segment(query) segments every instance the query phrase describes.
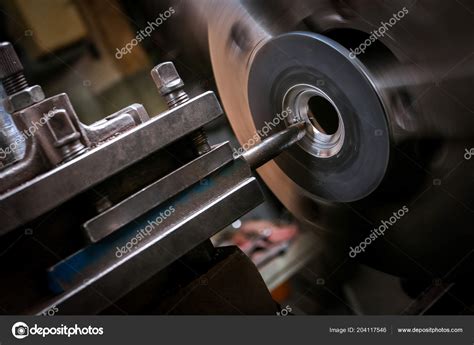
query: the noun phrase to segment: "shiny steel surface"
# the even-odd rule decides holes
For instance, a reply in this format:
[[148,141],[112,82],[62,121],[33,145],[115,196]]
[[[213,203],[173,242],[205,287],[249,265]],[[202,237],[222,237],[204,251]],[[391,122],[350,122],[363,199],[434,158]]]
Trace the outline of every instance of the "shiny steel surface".
[[[343,146],[345,135],[344,123],[341,117],[340,111],[336,105],[327,94],[317,87],[309,84],[297,84],[288,89],[283,98],[282,109],[292,109],[293,116],[289,117],[286,122],[287,127],[300,119],[310,124],[306,129],[306,135],[304,140],[298,143],[304,150],[313,155],[320,158],[327,158],[332,157],[338,154]],[[316,115],[312,113],[309,105],[312,99],[322,99],[327,101],[328,106],[332,108],[333,116],[337,118],[337,125],[331,133],[324,129],[317,120]]]
[[[334,191],[336,186],[330,186],[334,173],[345,169],[332,158],[306,159],[293,150],[286,157],[286,162],[299,161],[285,168],[283,159],[271,162],[260,168],[259,173],[266,183],[285,206],[305,223],[310,223],[316,229],[332,232],[347,246],[357,244],[378,224],[405,205],[411,210],[365,253],[363,260],[378,268],[398,275],[429,278],[451,276],[464,271],[472,262],[474,207],[473,160],[464,160],[463,152],[474,145],[474,98],[472,94],[474,83],[473,53],[474,11],[472,4],[465,1],[380,1],[354,0],[228,1],[188,1],[193,16],[192,25],[189,17],[182,20],[181,27],[192,26],[194,33],[208,36],[194,42],[201,50],[208,43],[211,61],[220,96],[235,133],[242,144],[251,138],[270,114],[253,111],[252,107],[263,107],[268,98],[253,96],[273,93],[279,86],[276,76],[273,85],[263,83],[254,89],[250,79],[260,52],[282,35],[297,31],[320,35],[346,56],[367,39],[371,33],[405,7],[408,13],[352,62],[359,65],[373,91],[365,91],[360,100],[346,88],[342,92],[351,103],[372,100],[374,91],[382,108],[388,131],[384,133],[375,128],[373,134],[387,140],[389,152],[386,170],[376,187],[352,198],[331,198],[323,193],[324,188]],[[321,68],[334,61],[327,58],[328,54],[318,55],[304,44],[286,45],[281,53],[288,55],[287,65],[289,69],[307,68],[306,59]],[[370,169],[354,171],[345,181],[346,189],[356,188],[367,181]],[[278,66],[277,62],[258,65],[260,76],[271,75]],[[337,69],[330,67],[326,79],[339,82],[334,86],[341,89],[345,86],[342,77],[337,79]],[[344,140],[343,148],[357,155],[361,142]],[[277,112],[283,100],[276,97],[271,105]],[[366,155],[378,152],[376,147],[366,147]],[[344,119],[345,134],[352,129]],[[294,85],[305,81],[295,78]],[[385,164],[375,156],[376,164]],[[339,107],[337,98],[331,100]]]
[[[190,133],[222,115],[222,109],[213,92],[207,92],[194,98],[189,102],[161,114],[129,131],[122,136],[115,138],[56,168],[0,195],[0,206],[4,212],[4,218],[0,226],[0,234],[4,234],[29,221],[51,210],[81,193],[112,175],[135,163],[179,138]],[[102,169],[93,169],[89,167],[102,165]],[[4,189],[1,183],[0,190]]]

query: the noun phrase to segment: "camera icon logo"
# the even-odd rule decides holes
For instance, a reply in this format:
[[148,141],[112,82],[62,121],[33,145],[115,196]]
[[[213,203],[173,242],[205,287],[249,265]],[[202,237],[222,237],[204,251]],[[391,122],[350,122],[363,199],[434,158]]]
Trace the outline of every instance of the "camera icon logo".
[[29,327],[26,323],[22,322],[16,322],[12,327],[12,333],[14,337],[18,339],[22,339],[28,336],[29,334]]

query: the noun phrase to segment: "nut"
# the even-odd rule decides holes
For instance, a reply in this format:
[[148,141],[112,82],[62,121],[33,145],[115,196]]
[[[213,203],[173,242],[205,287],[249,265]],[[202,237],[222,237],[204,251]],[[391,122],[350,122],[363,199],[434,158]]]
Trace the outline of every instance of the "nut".
[[4,102],[4,106],[7,112],[12,113],[30,106],[41,101],[45,99],[44,93],[42,89],[39,85],[33,85],[35,86],[28,87],[23,90],[9,96],[5,98]]
[[184,84],[172,62],[164,62],[154,67],[151,71],[151,75],[161,95],[165,95],[178,89],[183,87]]

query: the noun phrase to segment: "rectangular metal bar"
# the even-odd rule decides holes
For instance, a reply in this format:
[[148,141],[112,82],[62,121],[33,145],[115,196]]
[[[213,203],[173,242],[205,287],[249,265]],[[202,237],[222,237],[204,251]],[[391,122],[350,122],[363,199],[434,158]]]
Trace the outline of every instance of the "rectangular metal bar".
[[219,168],[233,160],[231,147],[227,142],[214,148],[209,152],[199,157],[180,168],[146,187],[100,214],[84,223],[83,227],[87,235],[91,242],[96,242],[137,218],[195,183],[201,180]]

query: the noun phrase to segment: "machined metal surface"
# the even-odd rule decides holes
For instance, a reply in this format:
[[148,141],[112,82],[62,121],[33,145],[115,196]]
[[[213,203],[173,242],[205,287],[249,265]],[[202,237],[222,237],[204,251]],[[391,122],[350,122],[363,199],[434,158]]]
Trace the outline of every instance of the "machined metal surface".
[[18,131],[17,135],[5,143],[6,145],[1,148],[3,153],[11,153],[17,151],[25,152],[24,156],[19,159],[19,163],[0,173],[0,193],[3,193],[25,183],[35,177],[84,153],[88,150],[101,144],[110,138],[126,131],[148,120],[148,114],[142,105],[136,104],[131,105],[91,125],[85,125],[80,122],[67,95],[63,93],[48,98],[13,113],[13,127]]
[[[292,116],[288,117],[286,122],[288,126],[301,119],[311,125],[306,128],[307,134],[304,139],[298,143],[305,151],[319,158],[328,158],[337,155],[340,151],[343,145],[345,137],[345,130],[344,123],[339,110],[329,96],[320,89],[314,86],[307,84],[297,84],[288,89],[283,97],[283,101],[282,108],[292,110]],[[330,128],[324,129],[318,121],[313,111],[317,114],[318,112],[323,111],[318,107],[322,105],[320,101],[315,105],[315,109],[311,110],[309,106],[313,100],[324,100],[327,104],[326,107],[330,107],[327,115],[335,117],[335,119],[329,119],[338,123],[334,129]],[[316,84],[323,84],[323,80],[318,80]]]
[[96,146],[113,136],[123,132],[149,120],[149,115],[141,104],[133,104],[121,110],[104,118],[104,119],[96,122],[91,125],[82,125],[86,135],[92,146]]
[[[109,177],[144,158],[150,154],[201,127],[221,115],[222,110],[213,92],[207,92],[196,97],[184,104],[161,114],[123,134],[122,136],[115,138],[52,170],[8,191],[0,196],[0,207],[3,211],[4,217],[0,229],[0,234],[4,234],[13,229],[32,220]],[[101,169],[90,169],[100,164]],[[3,177],[0,173],[0,182]]]

